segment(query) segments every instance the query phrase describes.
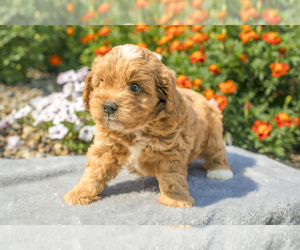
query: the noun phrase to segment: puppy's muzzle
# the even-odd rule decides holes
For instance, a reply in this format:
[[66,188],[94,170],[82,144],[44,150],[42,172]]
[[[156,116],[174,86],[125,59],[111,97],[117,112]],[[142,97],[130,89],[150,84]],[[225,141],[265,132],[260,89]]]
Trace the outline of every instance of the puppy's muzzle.
[[118,105],[114,102],[108,102],[108,101],[103,104],[103,109],[104,113],[106,113],[108,115],[112,114],[116,112],[118,108]]

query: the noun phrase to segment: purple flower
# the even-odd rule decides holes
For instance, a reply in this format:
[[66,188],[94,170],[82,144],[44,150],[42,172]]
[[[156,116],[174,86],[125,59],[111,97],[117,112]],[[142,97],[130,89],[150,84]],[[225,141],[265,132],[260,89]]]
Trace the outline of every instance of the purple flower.
[[48,130],[49,136],[49,138],[53,140],[54,139],[61,139],[65,137],[68,133],[69,129],[62,124],[58,124],[58,125],[50,127]]

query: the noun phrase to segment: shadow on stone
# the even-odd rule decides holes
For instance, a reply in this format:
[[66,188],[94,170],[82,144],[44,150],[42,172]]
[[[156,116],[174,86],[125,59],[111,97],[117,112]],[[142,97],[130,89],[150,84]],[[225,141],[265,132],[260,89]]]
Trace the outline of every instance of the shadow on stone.
[[[202,207],[208,206],[227,198],[237,198],[242,197],[258,189],[256,182],[245,176],[244,173],[246,169],[255,165],[256,160],[237,154],[231,153],[227,153],[229,163],[234,173],[233,179],[223,181],[210,179],[206,178],[206,172],[202,165],[202,160],[198,159],[189,164],[189,169],[187,178],[189,183],[191,196],[196,200],[195,206]],[[155,177],[142,177],[135,180],[126,181],[109,186],[103,191],[101,196],[104,199],[113,195],[127,194],[134,192],[146,192],[159,193],[158,182]]]

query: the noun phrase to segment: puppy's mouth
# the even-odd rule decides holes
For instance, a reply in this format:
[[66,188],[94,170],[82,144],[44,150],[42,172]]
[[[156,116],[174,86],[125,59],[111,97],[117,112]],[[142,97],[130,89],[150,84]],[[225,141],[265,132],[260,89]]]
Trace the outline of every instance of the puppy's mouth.
[[123,129],[123,127],[119,121],[118,121],[114,115],[106,115],[108,114],[104,115],[104,118],[102,123],[104,127],[109,128],[107,129],[118,130]]

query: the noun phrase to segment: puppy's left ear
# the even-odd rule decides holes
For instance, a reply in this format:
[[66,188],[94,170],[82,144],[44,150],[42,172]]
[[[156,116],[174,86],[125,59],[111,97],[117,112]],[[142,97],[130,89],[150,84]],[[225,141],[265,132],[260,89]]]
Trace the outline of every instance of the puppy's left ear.
[[176,75],[174,71],[169,69],[168,67],[164,66],[163,72],[162,73],[157,84],[158,99],[162,100],[165,104],[165,110],[168,120],[169,121],[173,124],[180,122],[185,117],[186,113],[186,105],[184,100],[182,96],[178,91],[176,87]]
[[92,82],[93,70],[91,70],[88,74],[85,79],[85,84],[83,92],[83,99],[84,105],[86,110],[89,110],[90,106],[89,105],[90,95],[93,90]]

